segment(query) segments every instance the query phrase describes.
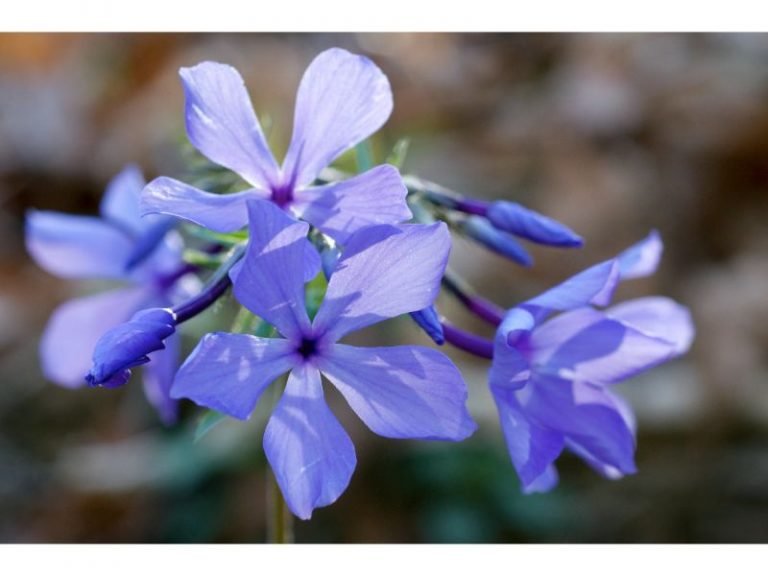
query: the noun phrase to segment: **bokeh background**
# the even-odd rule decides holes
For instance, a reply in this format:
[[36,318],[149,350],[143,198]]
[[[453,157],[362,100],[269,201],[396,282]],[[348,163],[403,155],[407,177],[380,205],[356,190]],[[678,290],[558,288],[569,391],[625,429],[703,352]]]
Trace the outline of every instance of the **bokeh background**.
[[[149,177],[184,173],[183,97],[176,70],[206,59],[232,63],[243,73],[259,115],[268,116],[275,147],[283,150],[290,134],[295,90],[303,70],[317,52],[335,45],[371,56],[390,78],[396,103],[393,116],[373,142],[380,159],[401,136],[412,139],[405,170],[477,197],[514,199],[565,222],[587,239],[581,251],[533,248],[537,266],[526,271],[463,240],[456,240],[450,265],[496,302],[509,307],[588,265],[608,258],[657,227],[667,244],[659,274],[620,288],[619,299],[660,292],[689,305],[699,331],[690,355],[620,385],[639,419],[638,475],[615,482],[600,478],[573,456],[560,459],[561,485],[549,495],[523,496],[506,455],[485,381],[486,364],[449,350],[466,375],[479,432],[463,445],[381,440],[368,431],[330,389],[333,408],[357,444],[359,467],[340,501],[295,526],[298,542],[768,542],[768,35],[437,34],[207,35],[56,35],[0,34],[0,542],[259,542],[265,540],[265,463],[261,448],[264,410],[246,424],[225,421],[195,444],[193,434],[200,411],[187,404],[179,427],[165,430],[145,402],[138,382],[121,390],[64,390],[45,381],[37,364],[37,345],[49,313],[67,298],[101,289],[101,284],[64,282],[39,270],[24,252],[24,213],[30,208],[94,214],[106,182],[127,162],[137,162]],[[404,318],[362,336],[366,343],[427,340]],[[443,313],[473,329],[484,330],[446,296],[440,296]],[[208,316],[193,330],[203,331],[217,319]]]

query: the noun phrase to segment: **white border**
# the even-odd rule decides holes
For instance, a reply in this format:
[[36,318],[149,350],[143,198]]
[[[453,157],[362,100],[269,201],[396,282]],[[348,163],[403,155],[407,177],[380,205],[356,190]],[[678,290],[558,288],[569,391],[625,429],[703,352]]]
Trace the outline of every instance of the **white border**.
[[761,3],[753,0],[730,0],[726,2],[667,0],[620,1],[596,0],[474,0],[470,2],[450,2],[446,0],[218,0],[214,2],[197,0],[22,0],[4,2],[0,28],[5,31],[78,32],[159,31],[254,31],[514,31],[606,31],[621,32],[644,31],[765,31],[768,24],[759,7]]
[[526,574],[567,576],[648,576],[648,570],[656,568],[661,574],[727,574],[740,567],[758,566],[764,563],[767,546],[709,546],[693,545],[655,546],[641,545],[619,546],[608,545],[574,546],[559,545],[523,546],[518,545],[408,546],[367,545],[357,546],[145,546],[88,545],[84,546],[5,546],[2,550],[4,572],[11,574],[55,573],[59,576],[75,575],[80,576],[135,576],[139,574],[222,575],[234,573],[285,576],[319,576],[325,574],[336,576],[391,576],[395,574],[431,574],[440,576],[478,574]]

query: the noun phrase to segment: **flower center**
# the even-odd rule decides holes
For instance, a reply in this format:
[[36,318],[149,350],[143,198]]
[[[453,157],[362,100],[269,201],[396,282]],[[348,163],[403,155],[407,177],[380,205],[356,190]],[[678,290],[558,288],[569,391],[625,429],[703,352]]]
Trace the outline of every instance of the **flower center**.
[[317,351],[317,342],[315,339],[307,338],[302,338],[301,344],[299,346],[297,350],[300,355],[304,358],[307,359],[315,355]]
[[293,186],[290,184],[282,184],[272,188],[271,200],[281,208],[285,208],[293,199]]

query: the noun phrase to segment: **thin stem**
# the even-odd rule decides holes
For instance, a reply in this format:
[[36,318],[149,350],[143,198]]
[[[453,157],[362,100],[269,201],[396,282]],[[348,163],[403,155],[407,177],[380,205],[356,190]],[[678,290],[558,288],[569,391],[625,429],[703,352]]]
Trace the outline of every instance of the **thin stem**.
[[444,276],[442,282],[446,289],[451,293],[472,313],[494,326],[498,326],[502,321],[505,314],[505,311],[494,303],[475,294],[463,281],[450,271],[446,271]]
[[[273,471],[267,465],[267,491],[266,495],[267,501],[267,535],[269,543],[280,544],[294,543],[293,522],[293,516],[287,506]],[[271,403],[273,411],[285,387],[285,377],[272,387]]]
[[229,276],[229,272],[244,254],[245,250],[245,244],[239,246],[233,251],[231,256],[217,271],[211,279],[207,286],[197,295],[190,300],[174,308],[173,310],[176,316],[176,322],[179,324],[197,315],[214,303],[218,298],[224,294],[231,284]]
[[268,468],[267,475],[267,518],[268,542],[275,544],[289,544],[294,542],[293,527],[293,517],[286,504],[273,472]]
[[443,327],[445,340],[454,346],[476,356],[488,359],[493,359],[493,343],[489,340],[463,330],[444,321],[441,322]]

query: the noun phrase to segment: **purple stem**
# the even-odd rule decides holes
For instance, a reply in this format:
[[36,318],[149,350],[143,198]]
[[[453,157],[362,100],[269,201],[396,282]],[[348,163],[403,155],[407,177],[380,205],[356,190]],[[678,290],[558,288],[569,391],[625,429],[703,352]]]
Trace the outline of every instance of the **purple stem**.
[[442,323],[445,340],[454,346],[476,356],[488,359],[493,359],[493,343],[489,340],[465,331],[443,321]]
[[481,216],[486,216],[489,205],[488,202],[466,198],[465,198],[455,200],[455,208],[458,210],[469,214]]
[[453,193],[445,193],[434,190],[427,190],[425,193],[427,199],[436,204],[453,210],[457,210],[469,214],[485,217],[490,204],[489,202],[469,198]]
[[224,294],[231,284],[231,280],[229,276],[229,272],[244,254],[246,247],[245,243],[238,247],[227,261],[217,272],[213,280],[197,295],[190,300],[172,309],[176,316],[176,323],[179,324],[197,315],[214,303],[218,298]]
[[459,281],[454,278],[450,275],[446,274],[443,279],[444,286],[470,311],[482,319],[488,322],[494,326],[498,326],[502,321],[505,314],[504,310],[492,302],[488,300],[470,293],[461,286]]
[[219,280],[207,287],[196,296],[190,300],[173,309],[176,316],[176,323],[179,324],[195,316],[213,304],[220,296],[224,294],[231,284],[231,281],[228,274],[224,274]]

